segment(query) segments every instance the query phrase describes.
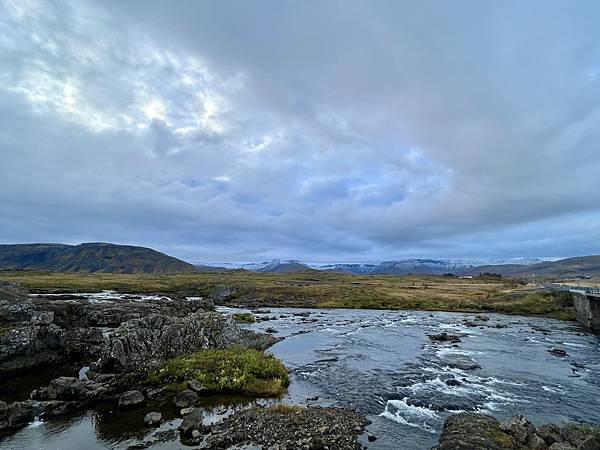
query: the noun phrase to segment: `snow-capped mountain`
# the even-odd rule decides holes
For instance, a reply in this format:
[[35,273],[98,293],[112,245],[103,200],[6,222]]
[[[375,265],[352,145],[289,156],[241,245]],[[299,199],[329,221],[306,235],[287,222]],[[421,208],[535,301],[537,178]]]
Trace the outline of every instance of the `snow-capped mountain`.
[[211,266],[216,266],[229,269],[243,269],[256,272],[285,273],[300,271],[310,269],[326,271],[334,271],[361,274],[441,274],[454,272],[459,273],[464,270],[481,266],[488,266],[509,264],[518,265],[527,265],[534,264],[544,261],[543,259],[526,257],[508,258],[496,257],[492,258],[461,258],[433,259],[415,258],[385,261],[378,264],[364,263],[305,263],[298,260],[286,260],[274,259],[270,261],[255,263],[229,263],[205,264]]

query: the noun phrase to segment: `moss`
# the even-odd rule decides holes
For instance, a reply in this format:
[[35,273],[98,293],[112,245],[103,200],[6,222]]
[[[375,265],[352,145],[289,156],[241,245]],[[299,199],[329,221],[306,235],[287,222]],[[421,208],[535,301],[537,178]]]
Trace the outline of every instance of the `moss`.
[[566,423],[564,427],[580,433],[586,436],[600,434],[600,427],[588,425],[586,424]]
[[253,323],[256,321],[255,316],[251,313],[236,313],[232,315],[235,321],[242,322]]
[[512,437],[504,432],[498,428],[494,428],[485,431],[485,436],[495,442],[500,448],[505,449],[520,449],[520,448]]
[[259,397],[269,397],[278,396],[284,393],[289,383],[289,378],[287,370],[281,361],[272,355],[257,350],[244,348],[235,348],[231,349],[207,349],[193,354],[181,356],[170,360],[159,369],[149,375],[149,382],[179,386],[188,379],[196,379],[213,392],[236,392]]

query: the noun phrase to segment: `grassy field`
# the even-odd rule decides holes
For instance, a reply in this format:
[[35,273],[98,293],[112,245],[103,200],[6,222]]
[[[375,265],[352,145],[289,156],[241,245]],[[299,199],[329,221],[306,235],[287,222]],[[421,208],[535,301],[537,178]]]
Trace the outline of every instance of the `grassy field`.
[[287,274],[257,273],[242,271],[230,271],[203,273],[186,273],[170,275],[57,273],[26,271],[0,271],[0,279],[19,281],[33,292],[94,292],[102,290],[112,290],[131,293],[161,293],[173,295],[203,296],[219,299],[228,304],[241,304],[251,306],[275,306],[389,309],[408,309],[458,311],[493,311],[517,314],[550,316],[570,320],[574,319],[574,311],[564,294],[547,292],[534,288],[520,285],[516,280],[489,278],[460,279],[456,277],[426,276],[359,275],[311,271]]

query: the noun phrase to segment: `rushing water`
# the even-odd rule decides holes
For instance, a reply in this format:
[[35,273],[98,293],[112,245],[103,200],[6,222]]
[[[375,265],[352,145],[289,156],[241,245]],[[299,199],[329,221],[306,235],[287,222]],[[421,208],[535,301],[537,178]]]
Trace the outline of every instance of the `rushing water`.
[[[445,417],[454,412],[469,410],[489,413],[501,418],[522,412],[537,423],[570,421],[600,423],[600,339],[587,333],[576,324],[546,319],[489,314],[490,320],[469,327],[465,322],[474,318],[467,314],[354,310],[307,310],[271,308],[269,313],[258,315],[272,319],[247,326],[261,330],[273,328],[285,339],[270,349],[293,370],[292,383],[285,401],[323,405],[334,404],[352,407],[366,414],[372,422],[368,429],[379,438],[368,446],[373,449],[429,449],[436,443]],[[15,449],[25,448],[66,449],[124,448],[142,439],[154,439],[157,431],[137,427],[146,411],[158,405],[150,405],[135,415],[121,416],[109,410],[98,409],[65,421],[33,424],[0,441],[0,448]],[[204,405],[208,421],[218,420],[224,413],[223,398]],[[456,344],[436,344],[427,335],[444,332],[461,335],[461,342]],[[174,413],[158,431],[167,432],[177,427],[180,421]],[[172,438],[150,448],[180,448],[182,444]],[[565,349],[569,356],[558,357],[548,351],[554,348]],[[308,316],[297,315],[308,311]]]

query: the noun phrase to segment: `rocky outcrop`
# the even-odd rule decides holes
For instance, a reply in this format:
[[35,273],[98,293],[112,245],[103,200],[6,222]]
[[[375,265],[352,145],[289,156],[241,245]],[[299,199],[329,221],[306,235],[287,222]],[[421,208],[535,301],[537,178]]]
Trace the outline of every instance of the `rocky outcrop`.
[[358,435],[363,432],[368,422],[364,416],[354,410],[332,407],[306,407],[290,405],[281,405],[268,408],[256,407],[236,413],[217,424],[213,426],[212,432],[207,441],[207,449],[218,449],[236,448],[246,445],[253,445],[263,448],[273,448],[316,449],[356,450],[361,449],[361,444],[357,440]]
[[588,427],[582,427],[572,424],[558,426],[553,424],[543,425],[537,428],[525,417],[521,415],[500,422],[492,416],[475,413],[463,413],[449,416],[445,422],[438,446],[431,450],[584,450],[600,448],[600,430]]
[[0,280],[0,326],[13,323],[26,322],[30,320],[34,307],[30,301],[26,289],[20,284],[13,282]]
[[228,348],[234,346],[243,346],[264,349],[278,340],[270,335],[240,329],[231,317],[215,313],[196,313],[184,318],[171,317],[155,314],[142,319],[132,320],[123,324],[110,338],[96,367],[101,371],[134,372],[148,372],[154,370],[167,360],[182,354],[191,353],[208,348]]
[[83,328],[65,329],[53,324],[28,324],[10,329],[0,336],[0,375],[11,374],[34,368],[43,364],[54,363],[67,359],[84,357],[91,358],[98,357],[105,338],[99,329],[91,328]]
[[61,363],[67,361],[91,361],[99,358],[105,340],[99,327],[114,328],[129,320],[138,319],[154,314],[172,317],[184,317],[199,311],[214,310],[214,303],[210,300],[199,297],[187,298],[180,297],[172,298],[163,297],[145,301],[141,296],[130,295],[94,302],[81,295],[66,294],[52,295],[37,295],[30,299],[26,290],[16,283],[0,281],[0,376],[12,375],[44,365]]

